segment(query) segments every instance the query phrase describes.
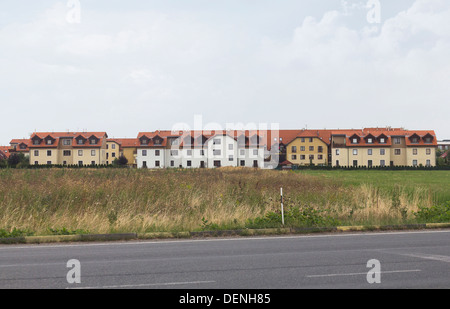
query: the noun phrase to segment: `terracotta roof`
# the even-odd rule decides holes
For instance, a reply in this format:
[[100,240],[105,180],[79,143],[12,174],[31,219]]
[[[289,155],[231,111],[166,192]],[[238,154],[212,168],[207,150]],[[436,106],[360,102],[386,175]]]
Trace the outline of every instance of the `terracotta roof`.
[[[31,140],[29,139],[13,139],[10,141],[10,145],[11,145],[9,148],[11,152],[29,152],[29,145],[31,144]],[[25,146],[24,147],[22,150],[21,145]]]
[[[63,138],[77,139],[77,138],[81,137],[85,140],[83,144],[80,144],[73,142],[71,146],[75,148],[96,148],[102,146],[103,139],[107,138],[106,132],[36,132],[31,135],[30,140],[29,148],[57,148],[59,144],[59,140]],[[89,140],[92,136],[98,139],[98,143],[94,144],[90,144]],[[50,145],[45,143],[45,139],[49,137],[55,141]],[[36,137],[40,139],[40,144],[33,144]]]
[[135,138],[114,138],[110,139],[107,139],[108,142],[113,141],[111,142],[115,142],[120,145],[121,148],[133,148],[139,146],[139,139]]
[[10,147],[8,146],[0,146],[0,159],[5,159],[9,158],[10,154]]

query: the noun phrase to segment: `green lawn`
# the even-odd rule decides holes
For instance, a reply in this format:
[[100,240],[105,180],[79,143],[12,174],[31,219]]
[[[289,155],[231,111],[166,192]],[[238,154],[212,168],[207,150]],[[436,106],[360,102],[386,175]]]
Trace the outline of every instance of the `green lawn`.
[[411,190],[419,187],[427,189],[433,193],[436,202],[440,203],[450,201],[450,171],[428,171],[424,170],[416,171],[407,170],[403,171],[360,170],[300,170],[299,173],[330,179],[341,182],[345,185],[349,185],[358,186],[364,184],[372,185],[381,189],[390,191],[393,188],[400,186]]

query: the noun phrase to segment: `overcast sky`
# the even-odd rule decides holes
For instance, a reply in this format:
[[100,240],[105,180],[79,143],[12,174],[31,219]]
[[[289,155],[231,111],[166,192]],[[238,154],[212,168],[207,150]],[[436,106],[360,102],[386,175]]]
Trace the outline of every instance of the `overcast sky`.
[[[434,129],[439,139],[450,138],[450,0],[380,0],[380,23],[371,23],[376,15],[366,0],[149,0],[62,0],[0,0],[0,94],[1,110],[0,145],[7,145],[12,138],[28,137],[32,131],[106,131],[110,137],[136,137],[138,132],[172,128],[176,122],[194,126],[194,115],[201,115],[204,124],[211,123],[279,123],[280,128],[357,128],[383,126],[402,127],[409,129]],[[81,4],[77,20],[77,3]]]

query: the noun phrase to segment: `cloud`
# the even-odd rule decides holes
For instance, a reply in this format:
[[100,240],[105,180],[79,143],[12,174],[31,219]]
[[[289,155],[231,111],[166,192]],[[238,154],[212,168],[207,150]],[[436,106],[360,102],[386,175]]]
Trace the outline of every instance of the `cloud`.
[[[450,3],[445,0],[417,0],[411,7],[376,25],[368,24],[358,27],[348,23],[349,10],[328,10],[319,18],[307,17],[300,21],[289,37],[270,35],[251,27],[251,15],[246,28],[232,22],[232,16],[214,22],[197,12],[182,10],[175,12],[153,10],[101,11],[82,6],[82,23],[73,25],[66,21],[67,6],[61,1],[25,23],[10,23],[0,28],[1,101],[5,102],[4,113],[16,116],[19,106],[28,112],[21,115],[21,122],[13,121],[9,125],[11,131],[0,133],[0,143],[6,143],[17,134],[24,136],[34,128],[46,131],[50,129],[85,128],[108,131],[111,135],[135,136],[137,131],[170,128],[173,123],[193,121],[193,114],[202,114],[205,122],[280,122],[281,127],[357,127],[377,125],[403,125],[410,128],[433,128],[450,136],[446,117],[450,112],[446,101],[449,96],[450,46]],[[350,7],[354,14],[365,13],[360,6]]]

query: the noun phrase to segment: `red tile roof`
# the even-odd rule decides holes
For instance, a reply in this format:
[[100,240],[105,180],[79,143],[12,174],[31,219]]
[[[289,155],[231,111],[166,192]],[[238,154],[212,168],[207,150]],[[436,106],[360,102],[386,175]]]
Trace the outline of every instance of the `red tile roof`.
[[0,146],[0,159],[8,159],[10,155],[10,147],[8,146]]
[[[36,132],[31,135],[30,140],[29,148],[56,148],[59,144],[59,140],[63,138],[76,139],[81,137],[85,140],[83,144],[79,144],[74,142],[72,143],[72,147],[79,148],[94,148],[101,147],[103,143],[103,140],[107,138],[106,132]],[[45,143],[45,138],[49,137],[55,141],[50,145]],[[99,141],[95,144],[90,144],[89,138],[94,137]],[[39,144],[34,144],[34,140],[37,138],[41,139]]]

